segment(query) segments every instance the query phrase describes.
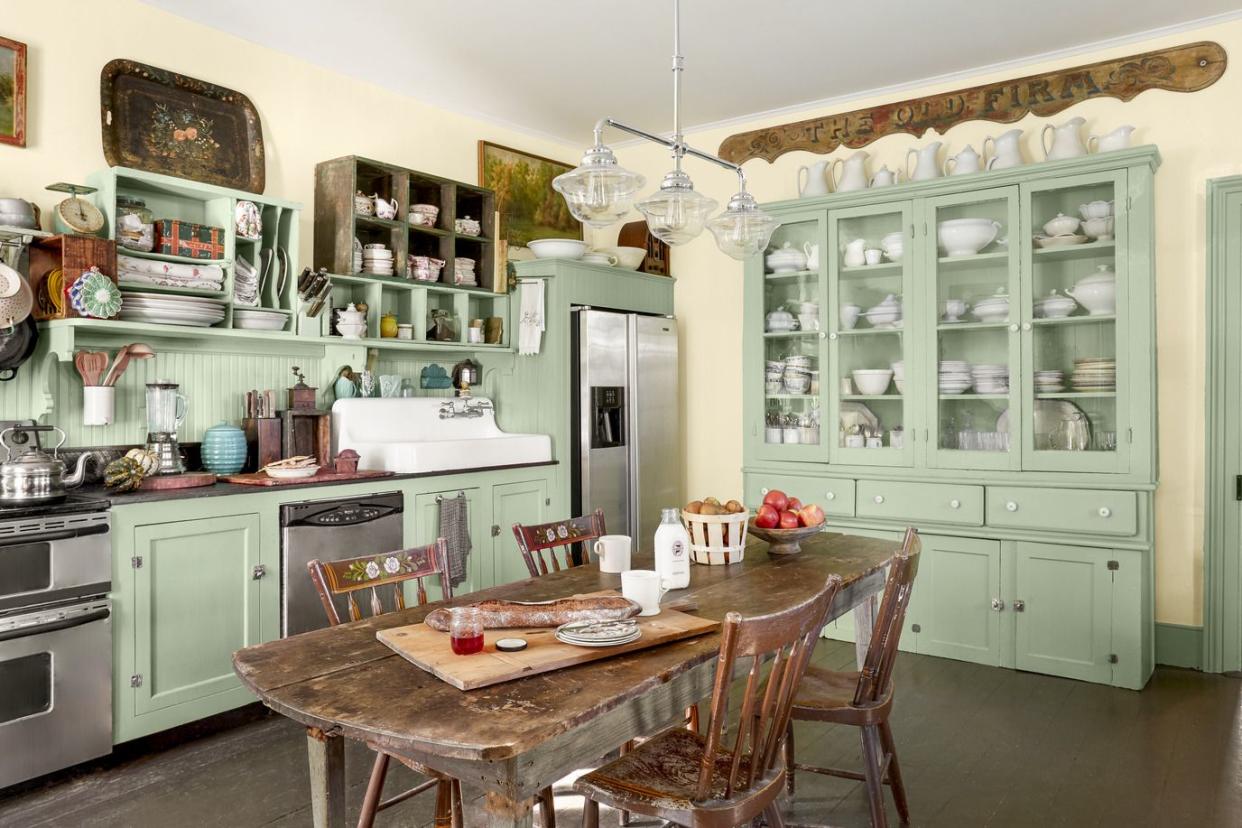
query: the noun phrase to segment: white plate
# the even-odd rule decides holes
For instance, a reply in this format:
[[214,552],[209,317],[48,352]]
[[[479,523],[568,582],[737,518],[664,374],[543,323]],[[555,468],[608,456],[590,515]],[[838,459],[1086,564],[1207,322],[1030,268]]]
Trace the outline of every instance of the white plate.
[[591,641],[579,640],[567,638],[557,634],[557,639],[563,643],[569,644],[574,646],[598,648],[619,646],[633,642],[641,638],[641,629],[637,629],[633,635],[623,639],[611,641]]
[[1041,248],[1048,248],[1061,246],[1082,244],[1088,241],[1088,237],[1084,235],[1071,235],[1049,236],[1038,235],[1034,237],[1034,243]]
[[274,479],[304,479],[315,476],[321,468],[317,465],[303,468],[294,468],[276,469],[268,468],[263,470],[265,474]]
[[125,289],[122,293],[124,301],[128,302],[133,299],[144,300],[172,301],[182,303],[215,306],[221,307],[225,304],[223,300],[207,297],[142,291]]

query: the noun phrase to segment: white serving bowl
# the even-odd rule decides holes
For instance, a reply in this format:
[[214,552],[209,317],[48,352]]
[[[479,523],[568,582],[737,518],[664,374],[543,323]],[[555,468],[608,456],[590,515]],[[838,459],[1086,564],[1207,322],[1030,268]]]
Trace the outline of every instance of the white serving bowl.
[[1113,205],[1113,201],[1097,200],[1079,206],[1079,212],[1083,219],[1104,218],[1114,215]]
[[1082,223],[1083,232],[1088,236],[1095,239],[1107,239],[1112,237],[1114,230],[1114,219],[1111,215],[1107,217],[1088,219]]
[[580,240],[566,239],[537,239],[529,242],[527,246],[538,259],[563,259],[576,260],[582,258],[588,249],[586,242]]
[[937,226],[939,244],[947,256],[956,256],[975,255],[994,241],[1002,228],[1000,222],[988,219],[974,218],[964,218],[941,221]]
[[860,394],[867,395],[878,395],[886,393],[894,374],[891,369],[859,369],[851,372],[854,383]]
[[894,383],[897,389],[899,394],[904,394],[904,379],[894,379]]
[[882,326],[893,325],[901,319],[901,311],[895,308],[872,309],[863,314],[868,321],[873,326]]
[[600,252],[613,255],[617,258],[619,267],[636,270],[641,266],[646,256],[645,248],[622,246],[614,247],[600,247],[595,249]]

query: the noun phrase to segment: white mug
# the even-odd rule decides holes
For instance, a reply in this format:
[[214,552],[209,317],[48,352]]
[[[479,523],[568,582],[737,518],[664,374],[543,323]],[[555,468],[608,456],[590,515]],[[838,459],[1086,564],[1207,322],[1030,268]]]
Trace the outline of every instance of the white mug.
[[658,615],[660,611],[660,601],[663,595],[667,590],[662,588],[659,574],[652,570],[629,570],[621,573],[622,587],[622,593],[624,597],[639,604],[642,609],[639,616],[651,616]]
[[630,569],[631,547],[631,537],[624,535],[602,535],[594,544],[594,550],[601,572],[614,574],[623,573]]
[[83,425],[91,426],[108,425],[114,421],[115,403],[115,386],[83,386]]

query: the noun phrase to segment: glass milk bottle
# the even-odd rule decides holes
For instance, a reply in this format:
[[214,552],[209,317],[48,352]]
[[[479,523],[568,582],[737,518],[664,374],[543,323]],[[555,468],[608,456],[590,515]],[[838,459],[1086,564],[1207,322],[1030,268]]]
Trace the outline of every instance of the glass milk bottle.
[[689,584],[690,561],[689,556],[690,537],[683,525],[677,508],[664,508],[662,512],[661,523],[655,532],[654,541],[655,568],[660,577],[661,588],[665,590],[686,588]]

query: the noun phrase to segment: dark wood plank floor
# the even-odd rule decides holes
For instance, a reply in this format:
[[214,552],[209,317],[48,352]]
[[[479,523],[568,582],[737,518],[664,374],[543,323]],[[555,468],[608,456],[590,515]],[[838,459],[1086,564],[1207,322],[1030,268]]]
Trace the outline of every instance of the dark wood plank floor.
[[[1242,826],[1242,680],[1162,668],[1141,693],[903,653],[898,663],[898,693],[893,725],[916,826]],[[41,782],[0,793],[0,825],[28,828],[59,826],[289,827],[310,825],[303,733],[289,721],[268,715],[173,746],[148,745]],[[862,783],[802,773],[788,816],[795,823],[863,827],[869,823]],[[860,766],[860,750],[852,730],[799,724],[797,735],[799,759],[819,764]],[[426,794],[380,815],[378,826],[429,825],[433,797]],[[355,745],[348,754],[351,814],[356,813],[369,767],[369,754]],[[853,661],[853,646],[823,640],[815,659],[826,667],[844,669]],[[559,822],[566,826],[578,825],[580,802],[563,784],[557,799]],[[605,824],[616,825],[616,814],[604,809]],[[400,782],[414,778],[401,767]],[[889,801],[889,822],[897,823]]]

